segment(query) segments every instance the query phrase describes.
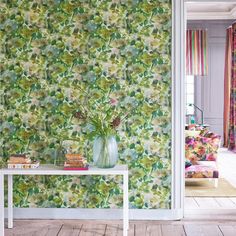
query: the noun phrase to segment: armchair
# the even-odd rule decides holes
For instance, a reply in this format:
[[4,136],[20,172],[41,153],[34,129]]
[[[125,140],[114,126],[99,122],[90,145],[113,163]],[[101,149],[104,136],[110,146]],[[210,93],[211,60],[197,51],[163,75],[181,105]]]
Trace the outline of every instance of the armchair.
[[220,136],[209,131],[205,129],[193,135],[189,135],[186,131],[185,144],[185,179],[192,178],[200,179],[198,178],[215,179],[215,187],[217,187],[219,175],[219,171],[217,165],[217,154],[220,144]]

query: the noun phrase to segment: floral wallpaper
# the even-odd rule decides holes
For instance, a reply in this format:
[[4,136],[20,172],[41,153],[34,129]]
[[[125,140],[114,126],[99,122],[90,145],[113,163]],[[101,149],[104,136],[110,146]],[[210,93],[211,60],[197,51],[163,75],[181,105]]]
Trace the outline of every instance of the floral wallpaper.
[[[90,96],[98,104],[104,91],[111,91],[110,96],[124,112],[132,105],[136,106],[135,112],[122,123],[117,134],[119,150],[119,163],[127,163],[130,171],[129,186],[129,196],[130,208],[154,209],[159,208],[170,208],[171,182],[171,45],[171,0],[34,0],[30,1],[22,0],[1,0],[0,5],[0,106],[0,155],[5,159],[14,153],[28,153],[33,159],[40,159],[42,163],[52,163],[59,154],[62,141],[74,140],[71,145],[91,161],[92,157],[92,141],[89,137],[90,127],[74,117],[78,102],[86,90],[90,92]],[[14,203],[16,207],[61,207],[116,208],[122,206],[121,183],[121,177],[97,177],[49,176],[45,177],[31,176],[16,176],[14,183]]]

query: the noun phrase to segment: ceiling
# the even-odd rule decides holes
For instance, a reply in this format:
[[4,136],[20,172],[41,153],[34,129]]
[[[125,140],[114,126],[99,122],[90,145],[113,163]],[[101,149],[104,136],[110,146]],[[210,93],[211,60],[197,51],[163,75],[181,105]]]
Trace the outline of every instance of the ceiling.
[[236,0],[235,3],[230,3],[220,2],[216,3],[208,2],[191,2],[187,3],[187,18],[189,19],[198,20],[202,20],[207,19],[205,20],[231,19],[236,19]]

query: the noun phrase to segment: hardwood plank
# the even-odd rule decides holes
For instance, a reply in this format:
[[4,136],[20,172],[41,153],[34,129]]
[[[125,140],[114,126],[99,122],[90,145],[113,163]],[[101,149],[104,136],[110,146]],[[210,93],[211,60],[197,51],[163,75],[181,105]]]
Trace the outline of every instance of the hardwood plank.
[[[34,234],[32,233],[27,232],[27,233],[22,232],[19,232],[11,234],[14,236],[31,236]],[[5,235],[7,235],[6,233]]]
[[219,225],[219,227],[224,236],[235,236],[236,234],[236,228],[235,226],[223,225]]
[[104,224],[94,224],[96,223],[92,224],[91,223],[89,224],[83,224],[80,232],[79,236],[97,236],[101,235],[100,236],[105,234],[106,225]]
[[229,198],[225,197],[219,198],[220,197],[215,197],[215,199],[219,204],[221,208],[228,209],[236,209],[236,204]]
[[193,224],[189,225],[184,225],[184,228],[187,236],[219,236],[223,236],[223,234],[222,233],[217,225],[198,225]]
[[105,236],[122,236],[123,234],[123,226],[118,224],[111,224],[107,225],[105,233]]
[[56,235],[61,236],[78,236],[80,233],[82,225],[81,224],[75,225],[68,224],[64,224],[61,228],[58,234]]
[[161,227],[161,225],[154,225],[148,224],[146,228],[146,236],[162,236]]
[[[212,215],[207,221],[202,219],[202,217],[193,219],[185,218],[179,221],[140,221],[136,220],[130,222],[130,228],[128,232],[128,236],[200,236],[236,236],[236,220],[232,221],[232,215],[228,217],[223,215],[222,219],[217,219],[217,215]],[[91,220],[42,220],[29,220],[25,221],[21,220],[16,220],[13,229],[9,229],[5,228],[5,236],[61,236],[65,235],[72,236],[78,235],[83,236],[100,236],[104,235],[109,236],[123,236],[122,225],[122,220],[112,221],[108,221],[108,225],[103,223],[107,221]],[[82,229],[80,232],[80,225]]]
[[182,225],[161,225],[162,236],[184,236],[186,235],[184,231],[184,229]]
[[236,197],[230,197],[230,199],[236,206]]
[[138,223],[140,224],[135,224],[134,236],[146,236],[147,225],[146,224]]
[[12,229],[6,229],[5,227],[5,236],[14,236],[13,231],[12,233]]
[[220,209],[220,205],[219,204],[214,198],[206,197],[195,197],[195,200],[199,206],[200,209]]
[[210,221],[215,220],[220,221],[224,220],[225,222],[230,221],[228,222],[232,222],[236,221],[235,209],[233,210],[222,209],[221,212],[218,208],[217,210],[211,209],[202,209],[198,210],[186,210],[185,213],[185,218],[189,220],[190,222],[191,220],[193,221],[197,220],[202,221]]
[[135,234],[135,224],[134,223],[130,223],[129,225],[128,236],[134,236]]
[[195,209],[199,208],[199,206],[194,198],[195,197],[185,197],[184,204],[184,208],[187,209]]
[[7,236],[16,235],[21,236],[19,235],[30,236],[52,236],[57,235],[61,227],[61,224],[54,222],[56,223],[51,223],[54,221],[50,220],[45,221],[41,222],[40,220],[25,220],[27,221],[20,220],[16,220],[18,221],[14,221],[14,228],[12,229],[5,229],[5,235]]
[[35,235],[36,232],[44,229],[42,228],[32,228],[26,225],[21,225],[23,226],[11,229],[5,229],[5,236],[15,235],[20,236],[30,236]]
[[59,226],[59,224],[53,225],[54,224],[50,225],[46,228],[45,228],[46,230],[45,231],[47,232],[43,233],[42,233],[44,229],[42,230],[37,230],[37,232],[35,232],[33,236],[57,236],[59,232],[62,227],[61,223]]

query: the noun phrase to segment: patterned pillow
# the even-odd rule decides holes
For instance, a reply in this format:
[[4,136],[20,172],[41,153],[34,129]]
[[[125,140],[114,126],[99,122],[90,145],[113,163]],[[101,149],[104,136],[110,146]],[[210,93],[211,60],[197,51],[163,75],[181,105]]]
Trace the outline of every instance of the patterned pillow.
[[218,149],[219,149],[220,141],[220,136],[209,132],[203,136],[200,135],[196,137],[187,136],[185,139],[185,151],[186,159],[188,159],[194,165],[198,161],[216,161]]

